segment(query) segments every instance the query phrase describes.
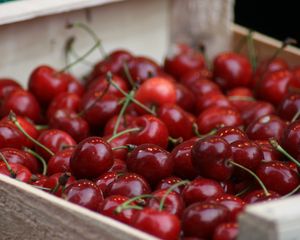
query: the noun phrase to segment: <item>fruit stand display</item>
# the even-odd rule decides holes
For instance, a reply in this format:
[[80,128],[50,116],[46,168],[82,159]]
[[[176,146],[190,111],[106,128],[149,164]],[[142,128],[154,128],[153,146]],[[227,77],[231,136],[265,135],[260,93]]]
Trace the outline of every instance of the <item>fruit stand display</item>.
[[[282,43],[258,33],[253,33],[240,26],[232,25],[232,49],[238,49],[239,53],[219,53],[213,64],[213,73],[205,67],[205,54],[179,44],[174,53],[166,58],[170,33],[169,11],[172,1],[148,0],[68,0],[62,1],[44,0],[42,5],[35,0],[4,3],[0,8],[0,76],[1,115],[0,128],[0,239],[158,239],[253,239],[298,239],[300,214],[299,197],[293,196],[299,189],[297,132],[300,108],[298,91],[299,69],[295,68],[293,75],[288,69],[300,64],[300,50],[286,45],[279,56],[272,57]],[[226,61],[234,62],[243,71],[232,75]],[[287,96],[287,86],[295,92]],[[73,76],[84,79],[81,84]],[[19,79],[17,83],[4,77]],[[281,146],[282,140],[287,153]],[[251,73],[256,64],[256,72]],[[50,140],[55,135],[57,140]]]

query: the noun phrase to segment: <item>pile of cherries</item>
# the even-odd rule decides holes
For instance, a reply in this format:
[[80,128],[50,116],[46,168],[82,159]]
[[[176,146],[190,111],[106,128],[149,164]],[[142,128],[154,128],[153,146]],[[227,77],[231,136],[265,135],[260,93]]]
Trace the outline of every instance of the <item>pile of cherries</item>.
[[65,69],[57,70],[49,66],[38,66],[30,75],[27,91],[13,79],[0,79],[0,169],[1,173],[91,210],[107,216],[163,239],[181,239],[190,240],[203,239],[224,240],[235,239],[238,234],[237,218],[247,204],[281,198],[296,194],[300,187],[299,169],[300,151],[300,96],[300,67],[290,68],[284,59],[276,57],[262,61],[255,70],[246,56],[232,52],[219,53],[209,69],[202,53],[183,45],[178,45],[171,55],[166,58],[162,67],[148,57],[136,56],[126,50],[115,50],[94,66],[90,74],[82,84]]

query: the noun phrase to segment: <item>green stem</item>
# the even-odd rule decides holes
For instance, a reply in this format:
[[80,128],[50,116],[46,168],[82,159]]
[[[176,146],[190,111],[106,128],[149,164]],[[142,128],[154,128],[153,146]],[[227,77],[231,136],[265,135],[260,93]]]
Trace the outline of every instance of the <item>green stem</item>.
[[285,156],[291,161],[295,163],[298,167],[300,167],[300,163],[293,157],[280,146],[278,142],[274,139],[269,139],[270,144],[279,152],[283,154]]
[[292,191],[281,197],[281,199],[284,199],[293,195],[300,190],[300,185],[297,186],[297,187],[292,190]]
[[47,125],[35,125],[36,130],[42,130],[49,129],[49,126]]
[[140,195],[132,198],[126,201],[117,207],[115,210],[116,213],[119,213],[126,209],[130,208],[137,209],[136,207],[140,208],[138,209],[140,210],[144,209],[139,206],[133,205],[129,205],[132,203],[138,200],[145,198],[153,198],[153,195],[149,194],[142,194],[144,195]]
[[123,64],[123,69],[126,77],[133,89],[134,87],[135,89],[135,84],[129,70],[128,65],[125,61]]
[[139,128],[129,128],[131,129],[126,129],[116,134],[115,134],[106,141],[109,142],[110,142],[116,138],[123,135],[127,133],[141,131],[141,129]]
[[247,43],[249,56],[253,70],[255,71],[256,67],[257,69],[256,53],[254,44],[253,39],[253,30],[250,29],[247,37]]
[[8,116],[9,120],[11,120],[15,125],[29,140],[35,144],[40,147],[52,156],[55,154],[48,148],[42,144],[40,143],[29,135],[23,128],[18,121],[16,117],[15,113],[14,113],[11,111]]
[[47,175],[47,166],[46,162],[43,158],[43,157],[39,155],[39,154],[32,150],[26,147],[24,147],[24,151],[27,152],[37,158],[42,164],[43,172],[42,170],[42,175]]
[[136,146],[131,144],[129,144],[125,145],[116,147],[113,147],[112,150],[127,149],[129,151],[130,151],[134,150]]
[[160,202],[159,209],[161,211],[163,210],[165,202],[169,194],[176,189],[176,188],[187,184],[191,182],[188,180],[184,180],[182,181],[181,181],[172,185],[172,186],[168,188],[168,189],[163,196]]
[[2,159],[6,166],[12,178],[16,178],[17,175],[13,170],[6,159],[4,155],[0,152],[0,158]]
[[297,112],[293,117],[291,121],[291,123],[295,122],[299,117],[300,115],[300,111],[297,111]]
[[268,190],[267,189],[264,184],[254,172],[243,166],[230,160],[229,159],[229,163],[230,163],[235,166],[242,169],[247,172],[255,178],[263,190],[265,195],[265,196],[269,196],[270,194]]
[[235,194],[236,197],[240,197],[241,196],[248,191],[251,187],[252,186],[247,186],[246,188],[239,192],[240,193]]

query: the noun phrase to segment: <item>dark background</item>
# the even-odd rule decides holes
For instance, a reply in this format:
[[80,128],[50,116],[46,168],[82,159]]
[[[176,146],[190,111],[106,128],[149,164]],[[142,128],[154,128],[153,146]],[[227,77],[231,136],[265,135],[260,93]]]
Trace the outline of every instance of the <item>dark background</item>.
[[297,40],[298,42],[297,46],[300,47],[300,7],[298,7],[300,3],[298,0],[273,1],[261,0],[236,0],[235,7],[235,22],[239,24],[270,36],[277,39],[282,40],[286,39],[287,37],[291,37]]

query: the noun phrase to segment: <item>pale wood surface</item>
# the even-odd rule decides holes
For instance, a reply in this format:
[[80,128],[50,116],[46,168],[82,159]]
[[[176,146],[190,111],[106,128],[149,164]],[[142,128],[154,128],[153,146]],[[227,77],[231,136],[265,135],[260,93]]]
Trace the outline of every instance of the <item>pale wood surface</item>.
[[106,217],[70,203],[23,183],[14,180],[6,176],[0,175],[0,240],[14,239],[31,240],[63,240],[67,239],[78,240],[107,240],[112,239],[133,240],[137,239],[146,240],[155,240],[156,238]]

